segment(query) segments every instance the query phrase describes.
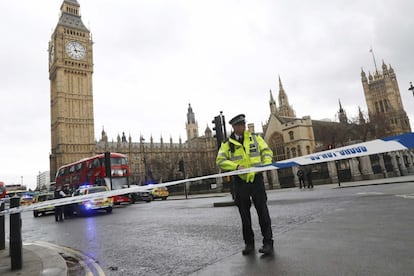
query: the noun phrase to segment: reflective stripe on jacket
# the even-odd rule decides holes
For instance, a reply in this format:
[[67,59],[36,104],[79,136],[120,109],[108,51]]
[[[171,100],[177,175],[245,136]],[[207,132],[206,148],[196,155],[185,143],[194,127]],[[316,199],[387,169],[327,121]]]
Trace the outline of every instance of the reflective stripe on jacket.
[[[237,140],[230,137],[227,141],[223,142],[219,150],[216,160],[216,164],[224,171],[231,171],[236,170],[238,166],[242,166],[246,168],[261,165],[266,165],[272,163],[273,153],[261,136],[252,134],[248,131],[244,131],[244,136],[243,145]],[[251,173],[239,175],[240,178],[247,182],[253,182],[254,180],[255,173],[251,171]]]

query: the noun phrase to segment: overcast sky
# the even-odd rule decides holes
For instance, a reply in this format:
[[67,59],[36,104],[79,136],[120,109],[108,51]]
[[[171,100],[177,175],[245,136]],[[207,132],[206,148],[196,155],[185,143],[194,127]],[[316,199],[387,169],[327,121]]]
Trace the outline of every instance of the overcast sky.
[[[277,101],[278,93],[278,76],[280,76],[289,100],[298,117],[309,115],[314,119],[336,119],[339,98],[350,119],[357,116],[359,105],[363,111],[367,111],[360,76],[362,67],[367,73],[375,70],[373,58],[369,50],[372,45],[379,70],[383,61],[395,69],[403,103],[413,129],[414,115],[414,97],[408,89],[410,81],[414,81],[414,35],[414,1],[406,0],[327,1],[201,0],[79,0],[82,20],[92,33],[94,44],[94,69],[93,80],[95,135],[98,140],[103,126],[111,141],[123,132],[137,142],[141,133],[148,142],[151,135],[157,143],[161,136],[168,141],[171,136],[176,143],[179,137],[186,141],[185,125],[188,103],[192,105],[199,127],[201,136],[208,125],[211,129],[213,117],[223,111],[227,121],[234,115],[245,112],[248,123],[254,123],[257,131],[262,131],[261,125],[269,118],[269,89]],[[35,187],[37,173],[49,170],[50,136],[50,89],[48,75],[48,42],[58,21],[62,0],[20,1],[0,1],[1,12],[0,79],[1,103],[0,116],[0,180],[7,184],[20,183],[22,178],[25,185]]]

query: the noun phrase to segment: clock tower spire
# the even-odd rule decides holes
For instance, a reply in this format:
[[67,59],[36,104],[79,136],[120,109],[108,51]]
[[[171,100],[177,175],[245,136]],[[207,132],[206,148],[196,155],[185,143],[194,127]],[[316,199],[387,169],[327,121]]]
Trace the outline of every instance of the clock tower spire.
[[65,164],[73,162],[85,157],[92,156],[95,152],[94,126],[92,81],[93,67],[92,48],[93,44],[90,32],[83,24],[80,13],[80,6],[77,0],[64,0],[60,8],[61,12],[58,22],[49,42],[49,71],[51,106],[51,143],[50,166],[51,179],[53,179],[59,167]]

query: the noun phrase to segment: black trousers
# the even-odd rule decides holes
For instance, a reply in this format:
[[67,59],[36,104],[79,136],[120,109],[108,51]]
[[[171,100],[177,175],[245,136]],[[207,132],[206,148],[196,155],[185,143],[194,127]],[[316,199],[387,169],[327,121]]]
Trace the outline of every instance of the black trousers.
[[299,187],[302,188],[302,184],[305,189],[305,181],[303,175],[302,177],[298,177],[299,181]]
[[253,183],[247,183],[238,177],[234,177],[235,185],[235,203],[238,207],[241,218],[243,237],[245,244],[254,244],[254,234],[252,228],[251,215],[250,210],[252,200],[257,212],[262,235],[263,237],[263,244],[269,244],[273,245],[271,222],[267,205],[267,197],[264,185],[262,174],[257,174]]
[[55,209],[55,220],[58,221],[63,221],[63,206],[56,206]]
[[313,188],[312,176],[310,175],[307,176],[308,188]]

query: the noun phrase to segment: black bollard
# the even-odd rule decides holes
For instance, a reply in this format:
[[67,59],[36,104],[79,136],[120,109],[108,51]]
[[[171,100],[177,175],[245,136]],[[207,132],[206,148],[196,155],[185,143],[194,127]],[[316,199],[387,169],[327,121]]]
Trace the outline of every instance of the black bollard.
[[[21,218],[21,213],[10,214],[10,246],[9,251],[11,259],[11,270],[17,270],[22,268],[22,244],[21,225],[22,227]],[[19,207],[20,205],[20,197],[12,197],[10,200],[10,208]]]
[[[4,250],[5,248],[5,217],[4,215],[0,215],[0,250]],[[3,211],[4,211],[5,202],[4,201],[0,201],[0,212]]]

